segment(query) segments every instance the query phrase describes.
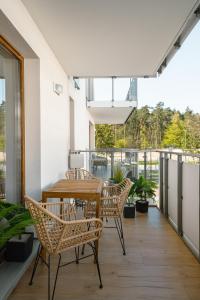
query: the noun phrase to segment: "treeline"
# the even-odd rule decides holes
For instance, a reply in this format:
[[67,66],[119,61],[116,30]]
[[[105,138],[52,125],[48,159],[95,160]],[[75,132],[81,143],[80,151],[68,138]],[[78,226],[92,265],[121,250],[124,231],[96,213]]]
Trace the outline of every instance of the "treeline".
[[164,103],[160,101],[155,108],[145,106],[139,109],[134,110],[125,125],[96,125],[96,148],[105,148],[109,147],[124,148],[137,148],[137,149],[169,147],[186,149],[189,150],[200,149],[200,114],[193,113],[188,107],[184,113],[164,107]]

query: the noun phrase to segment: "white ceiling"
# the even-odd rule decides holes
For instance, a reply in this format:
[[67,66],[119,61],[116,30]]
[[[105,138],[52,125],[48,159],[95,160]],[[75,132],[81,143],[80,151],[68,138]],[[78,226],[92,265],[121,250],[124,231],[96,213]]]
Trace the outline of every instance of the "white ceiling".
[[92,116],[95,124],[124,124],[133,110],[135,108],[131,107],[90,107],[88,109]]
[[22,0],[40,29],[55,54],[67,73],[74,76],[114,76],[155,76],[159,67],[173,46],[179,35],[184,29],[187,20],[193,13],[200,1],[194,0]]

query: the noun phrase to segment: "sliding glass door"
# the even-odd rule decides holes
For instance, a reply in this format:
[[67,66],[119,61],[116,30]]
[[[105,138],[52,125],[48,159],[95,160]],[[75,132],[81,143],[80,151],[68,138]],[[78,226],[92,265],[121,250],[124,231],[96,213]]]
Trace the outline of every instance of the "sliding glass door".
[[20,62],[15,55],[0,43],[0,198],[5,199],[10,202],[20,202],[21,198],[21,161],[22,157],[21,150],[21,122],[20,79]]

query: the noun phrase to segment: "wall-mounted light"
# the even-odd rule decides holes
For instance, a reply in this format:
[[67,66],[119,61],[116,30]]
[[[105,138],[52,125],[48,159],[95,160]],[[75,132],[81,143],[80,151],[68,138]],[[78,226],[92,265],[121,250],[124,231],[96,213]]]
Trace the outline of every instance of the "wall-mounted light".
[[61,84],[53,83],[53,89],[56,94],[59,95],[63,93],[63,86]]

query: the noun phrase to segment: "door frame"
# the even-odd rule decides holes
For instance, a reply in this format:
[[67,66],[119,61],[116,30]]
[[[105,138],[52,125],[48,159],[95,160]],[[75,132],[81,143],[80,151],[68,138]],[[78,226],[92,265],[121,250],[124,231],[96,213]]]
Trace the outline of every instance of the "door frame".
[[0,37],[0,44],[4,46],[8,51],[16,57],[19,62],[20,68],[20,122],[21,140],[21,202],[24,202],[25,190],[25,117],[24,98],[24,57],[7,41],[1,34]]

